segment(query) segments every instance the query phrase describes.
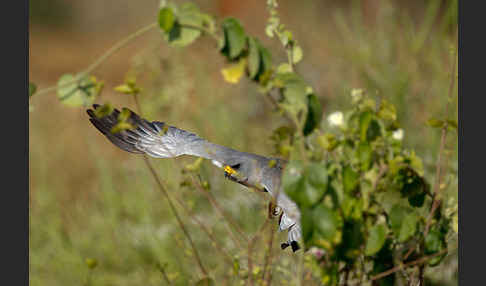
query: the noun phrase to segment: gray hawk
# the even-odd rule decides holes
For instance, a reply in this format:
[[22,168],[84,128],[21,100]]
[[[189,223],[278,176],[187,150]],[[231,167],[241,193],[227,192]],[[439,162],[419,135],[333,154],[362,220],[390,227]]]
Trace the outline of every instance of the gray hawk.
[[129,116],[126,120],[133,128],[125,129],[118,132],[112,132],[112,128],[117,125],[120,111],[115,109],[108,115],[98,117],[95,112],[100,106],[95,104],[92,109],[87,110],[90,122],[116,146],[128,152],[147,155],[157,158],[172,158],[184,155],[190,155],[210,159],[214,165],[224,169],[225,177],[248,187],[267,192],[275,198],[276,205],[281,211],[279,222],[279,231],[288,230],[288,240],[280,245],[283,250],[290,245],[294,252],[300,248],[298,241],[301,237],[300,214],[297,206],[283,191],[280,186],[282,171],[287,161],[277,158],[272,158],[239,151],[209,142],[193,133],[170,126],[163,122],[156,121],[150,122],[142,118],[128,108]]

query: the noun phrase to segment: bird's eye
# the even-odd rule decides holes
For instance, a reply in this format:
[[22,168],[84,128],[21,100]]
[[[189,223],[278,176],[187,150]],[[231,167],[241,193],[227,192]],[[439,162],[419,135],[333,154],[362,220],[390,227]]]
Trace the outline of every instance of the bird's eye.
[[232,165],[230,167],[235,170],[238,170],[241,164],[239,162],[238,164]]

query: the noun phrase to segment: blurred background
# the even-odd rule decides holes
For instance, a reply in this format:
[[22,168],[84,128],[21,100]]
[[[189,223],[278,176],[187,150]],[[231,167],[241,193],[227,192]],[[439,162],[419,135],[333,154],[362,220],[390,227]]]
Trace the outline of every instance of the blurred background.
[[[30,238],[30,285],[164,285],[160,264],[174,285],[186,285],[197,281],[198,276],[191,252],[167,205],[140,157],[117,149],[89,123],[84,108],[71,108],[60,103],[53,92],[31,98],[33,109],[29,114]],[[350,90],[357,87],[388,99],[396,105],[400,121],[405,131],[404,143],[423,158],[426,175],[432,183],[440,133],[424,125],[428,118],[443,116],[450,82],[452,61],[457,43],[457,0],[437,1],[411,0],[407,1],[375,0],[351,1],[279,0],[280,19],[293,33],[303,49],[304,58],[295,68],[313,87],[324,108],[324,114],[350,107]],[[135,109],[133,98],[112,91],[129,75],[134,75],[143,90],[140,99],[144,115],[151,120],[160,120],[198,134],[211,141],[243,151],[272,156],[271,131],[283,122],[250,81],[244,78],[239,85],[231,85],[222,80],[221,70],[226,64],[210,39],[202,37],[187,48],[169,48],[157,28],[135,40],[104,62],[93,74],[106,85],[97,103],[111,102],[117,108],[125,106]],[[30,0],[29,78],[40,90],[55,84],[62,74],[82,71],[121,38],[157,20],[159,1],[101,0],[70,1],[66,0]],[[265,219],[266,201],[259,195],[224,179],[221,172],[204,161],[200,177],[210,183],[212,192],[223,208],[249,236],[257,231]],[[183,199],[191,209],[192,214],[203,220],[237,261],[246,259],[228,239],[225,226],[204,195],[192,188],[182,186],[181,166],[193,162],[194,158],[184,157],[179,164],[172,159],[153,161],[173,196]],[[220,20],[229,16],[239,18],[248,34],[257,36],[272,52],[274,64],[286,61],[286,55],[277,39],[270,39],[264,34],[268,14],[265,0],[193,1],[204,11]],[[211,242],[180,210],[207,267],[225,286],[237,283],[212,247]],[[292,285],[298,256],[278,250],[277,243],[273,279],[276,285]],[[457,285],[457,255],[452,255],[447,262],[427,273],[428,285]],[[450,154],[446,167],[457,173],[457,138],[454,132],[447,144]],[[457,201],[457,182],[452,182],[446,192],[450,198]],[[457,96],[451,107],[452,116],[457,116]],[[97,267],[89,268],[85,259],[96,261]],[[276,242],[284,241],[286,235],[282,233],[276,237]]]

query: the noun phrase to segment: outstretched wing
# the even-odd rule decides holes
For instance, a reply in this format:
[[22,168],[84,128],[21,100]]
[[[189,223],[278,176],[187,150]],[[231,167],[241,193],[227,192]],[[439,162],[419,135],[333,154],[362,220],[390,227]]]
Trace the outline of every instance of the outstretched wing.
[[101,107],[95,104],[92,109],[88,109],[87,112],[90,117],[90,122],[116,146],[128,152],[143,154],[158,158],[170,158],[177,157],[181,155],[191,155],[201,157],[215,161],[215,164],[232,166],[237,164],[243,158],[266,158],[253,154],[239,151],[209,142],[201,138],[195,134],[158,121],[150,122],[140,117],[134,112],[130,110],[130,117],[126,120],[135,128],[131,129],[126,129],[115,133],[111,132],[112,128],[118,123],[118,118],[120,111],[116,109],[109,115],[102,117],[97,117],[94,111]]

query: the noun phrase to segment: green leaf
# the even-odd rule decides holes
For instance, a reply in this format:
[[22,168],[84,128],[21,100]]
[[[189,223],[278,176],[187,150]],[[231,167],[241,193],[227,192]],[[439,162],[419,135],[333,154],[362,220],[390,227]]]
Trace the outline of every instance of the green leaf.
[[312,240],[315,227],[314,226],[314,222],[312,209],[306,208],[302,209],[301,210],[301,216],[300,220],[302,229],[302,237],[307,248],[308,247],[312,245]]
[[422,207],[424,203],[425,202],[426,194],[424,191],[423,193],[417,194],[409,197],[408,200],[410,205],[416,207]]
[[94,109],[94,113],[97,118],[101,118],[109,115],[114,111],[114,107],[109,103],[107,103],[103,105],[95,110]]
[[270,52],[260,43],[257,41],[258,47],[259,45],[259,49],[261,60],[260,70],[259,74],[263,74],[272,69],[272,60]]
[[115,134],[120,132],[124,130],[127,130],[135,128],[130,123],[122,121],[120,121],[115,126],[114,125],[110,131],[111,133]]
[[336,214],[329,208],[321,204],[313,209],[313,221],[317,237],[325,240],[331,243],[335,238],[339,224],[339,221]]
[[360,140],[362,141],[366,141],[367,137],[367,133],[370,123],[372,119],[372,114],[370,111],[366,111],[362,113],[361,113],[359,118],[360,134]]
[[127,108],[122,108],[122,110],[118,116],[118,121],[123,122],[124,122],[130,117],[131,113],[131,111]]
[[182,47],[186,46],[190,44],[194,41],[201,35],[201,31],[196,28],[183,27],[184,25],[188,25],[196,27],[203,27],[208,20],[208,16],[200,12],[197,6],[190,2],[186,2],[180,6],[178,10],[173,9],[175,16],[176,20],[174,22],[173,26],[168,33],[163,33],[171,46]]
[[324,149],[328,151],[332,151],[339,143],[335,137],[335,135],[331,133],[326,133],[322,135],[321,135],[316,138],[318,144]]
[[159,10],[158,22],[160,27],[165,33],[169,33],[172,29],[174,26],[176,19],[174,13],[174,12],[171,7],[166,6]]
[[368,142],[360,142],[358,146],[358,154],[360,161],[361,165],[361,169],[362,171],[366,171],[370,168],[371,164],[372,154],[372,149]]
[[430,188],[426,181],[421,177],[411,168],[407,167],[399,170],[398,174],[395,178],[396,181],[398,181],[398,185],[400,188],[400,192],[403,197],[407,197],[411,205],[415,207],[421,207],[425,200],[425,196],[429,189]]
[[359,184],[359,173],[355,172],[351,167],[351,166],[348,165],[343,168],[343,174],[342,172],[343,180],[343,184],[344,192],[346,193],[350,193],[356,189]]
[[95,98],[99,91],[96,87],[98,83],[92,78],[85,78],[81,80],[75,80],[76,78],[71,74],[65,74],[59,79],[58,84],[57,95],[60,101],[64,104],[71,107],[88,106],[94,102]]
[[117,86],[113,89],[117,92],[119,92],[125,94],[130,95],[134,93],[134,91],[131,86],[130,86],[126,84],[122,84],[122,85]]
[[208,277],[204,278],[198,281],[195,285],[198,286],[211,286],[215,285],[215,283],[213,279]]
[[417,221],[418,223],[418,218],[416,214],[414,213],[410,213],[405,216],[403,221],[401,224],[400,232],[398,237],[398,241],[400,242],[404,242],[414,235],[416,231]]
[[457,130],[458,126],[458,124],[456,120],[448,119],[446,121],[448,125],[451,129]]
[[96,259],[90,258],[86,258],[85,260],[85,264],[87,265],[89,269],[93,269],[97,267],[98,263]]
[[277,74],[273,83],[283,88],[283,93],[284,97],[282,103],[279,104],[283,109],[291,114],[296,117],[301,112],[305,111],[307,107],[307,85],[300,76],[294,73],[286,73],[282,74]]
[[[434,228],[429,231],[429,232],[425,238],[425,254],[430,255],[438,252],[441,251],[447,247],[445,240],[445,234],[441,233],[439,229]],[[444,255],[440,255],[429,260],[429,265],[431,266],[435,266],[439,264],[447,254],[447,253],[442,254]]]
[[223,49],[220,51],[225,55],[231,60],[237,58],[241,54],[245,47],[246,39],[246,35],[244,30],[240,23],[237,19],[233,18],[227,18],[223,21],[222,25],[224,36],[224,44]]
[[391,228],[397,238],[399,236],[403,220],[408,213],[412,212],[412,209],[398,204],[395,204],[390,211],[389,216],[389,221]]
[[326,168],[324,164],[312,163],[305,167],[303,165],[300,161],[291,161],[284,171],[282,183],[285,191],[294,202],[300,207],[309,207],[315,204],[321,200],[327,190],[327,183],[328,177]]
[[322,114],[323,116],[322,108],[321,104],[316,95],[312,93],[307,96],[308,99],[307,104],[307,111],[308,109],[306,120],[304,126],[303,132],[304,136],[311,134],[314,129],[317,128],[322,120]]
[[427,121],[427,125],[434,128],[442,128],[444,125],[444,121],[442,120],[440,120],[432,118]]
[[32,95],[36,92],[37,88],[35,84],[30,82],[29,85],[29,98],[33,96]]
[[374,119],[373,118],[370,123],[366,133],[366,140],[370,142],[374,141],[377,138],[381,135],[381,131],[379,123]]
[[323,163],[319,163],[313,162],[308,165],[306,172],[306,178],[308,190],[307,192],[310,205],[314,204],[321,200],[327,190],[328,184],[328,176],[326,167]]
[[386,226],[382,224],[378,224],[380,225],[374,225],[370,230],[365,249],[365,255],[369,256],[373,255],[379,251],[383,246],[385,244],[386,238]]
[[248,55],[248,68],[249,76],[252,80],[253,79],[257,76],[260,68],[260,51],[259,47],[257,43],[253,37],[248,37],[249,54]]
[[304,172],[303,163],[300,161],[290,161],[285,168],[282,177],[282,183],[285,193],[297,203],[297,200],[300,195],[299,192],[303,187],[304,181]]

